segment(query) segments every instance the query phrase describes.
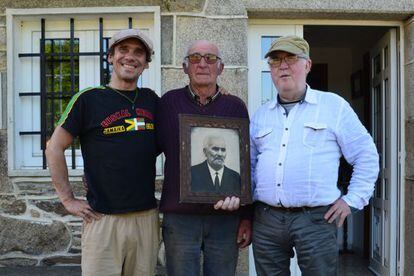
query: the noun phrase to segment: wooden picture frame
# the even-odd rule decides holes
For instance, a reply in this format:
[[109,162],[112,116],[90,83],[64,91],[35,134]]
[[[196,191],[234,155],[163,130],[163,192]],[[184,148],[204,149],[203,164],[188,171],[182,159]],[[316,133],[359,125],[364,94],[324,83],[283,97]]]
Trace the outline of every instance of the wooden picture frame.
[[252,202],[251,195],[249,123],[248,119],[179,114],[180,142],[180,202],[191,203],[210,203],[214,204],[228,196],[239,196],[241,204],[248,204]]

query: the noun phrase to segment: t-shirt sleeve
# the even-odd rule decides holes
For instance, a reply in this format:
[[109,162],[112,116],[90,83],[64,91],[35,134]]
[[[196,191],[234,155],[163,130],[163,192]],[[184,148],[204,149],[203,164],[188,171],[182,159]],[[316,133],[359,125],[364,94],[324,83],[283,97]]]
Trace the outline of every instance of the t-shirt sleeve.
[[61,127],[68,131],[73,137],[79,136],[83,122],[82,110],[83,110],[85,105],[84,102],[84,96],[83,98],[79,92],[78,94],[74,95],[68,104],[58,123]]

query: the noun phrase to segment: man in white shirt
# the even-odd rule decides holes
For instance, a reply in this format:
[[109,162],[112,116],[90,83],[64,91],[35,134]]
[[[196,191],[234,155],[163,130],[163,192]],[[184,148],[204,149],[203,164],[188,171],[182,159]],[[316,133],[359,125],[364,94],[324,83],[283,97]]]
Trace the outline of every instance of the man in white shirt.
[[[262,106],[253,116],[250,127],[253,198],[256,203],[253,230],[253,246],[257,275],[290,275],[289,266],[294,247],[297,253],[299,265],[303,275],[336,275],[338,263],[337,230],[351,212],[351,208],[360,209],[367,205],[373,191],[378,172],[378,154],[372,139],[348,103],[338,95],[312,89],[306,83],[306,78],[311,68],[312,63],[309,56],[309,45],[304,39],[294,36],[280,37],[273,43],[265,56],[268,60],[273,82],[278,91],[277,99]],[[339,160],[342,155],[354,167],[347,194],[343,196],[337,186]]]

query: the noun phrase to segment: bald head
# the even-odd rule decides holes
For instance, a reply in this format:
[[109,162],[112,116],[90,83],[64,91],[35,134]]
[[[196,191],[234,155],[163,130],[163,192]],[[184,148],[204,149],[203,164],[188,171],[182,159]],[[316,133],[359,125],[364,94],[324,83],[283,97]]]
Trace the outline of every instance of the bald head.
[[193,42],[192,42],[187,49],[186,54],[186,56],[184,59],[183,64],[184,67],[188,68],[188,60],[186,57],[188,56],[195,53],[206,53],[213,54],[221,58],[216,62],[217,69],[219,69],[219,71],[223,64],[221,57],[221,53],[217,45],[207,40],[197,40]]
[[219,48],[213,43],[207,40],[197,40],[193,42],[192,42],[187,49],[186,56],[199,51],[197,50],[200,48],[209,48],[211,52],[210,53],[214,54],[220,57],[221,57],[221,54]]

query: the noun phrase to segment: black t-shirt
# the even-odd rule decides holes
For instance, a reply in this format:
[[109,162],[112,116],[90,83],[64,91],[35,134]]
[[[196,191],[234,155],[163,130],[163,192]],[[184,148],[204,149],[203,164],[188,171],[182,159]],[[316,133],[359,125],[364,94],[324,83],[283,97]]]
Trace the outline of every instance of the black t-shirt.
[[87,200],[94,210],[105,214],[124,213],[155,208],[156,204],[154,193],[155,169],[155,163],[158,150],[156,146],[155,133],[155,120],[156,110],[159,98],[152,90],[145,88],[138,89],[136,99],[134,104],[130,102],[135,98],[135,92],[130,91],[134,96],[129,100],[113,89],[106,87],[95,87],[97,88],[86,89],[76,94],[71,100],[58,124],[65,129],[75,137],[79,135],[84,163],[84,171],[88,186]]

